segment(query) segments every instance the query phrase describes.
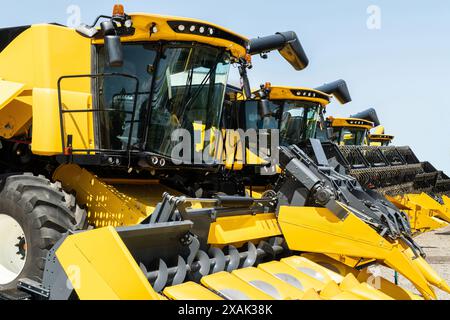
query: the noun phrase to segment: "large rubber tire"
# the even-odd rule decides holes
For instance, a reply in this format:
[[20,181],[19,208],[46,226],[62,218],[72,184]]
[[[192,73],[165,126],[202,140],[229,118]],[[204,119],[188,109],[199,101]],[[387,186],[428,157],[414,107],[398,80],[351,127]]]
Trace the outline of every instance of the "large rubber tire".
[[[87,228],[86,211],[78,206],[74,196],[65,192],[59,183],[52,183],[44,177],[31,174],[23,174],[10,176],[3,180],[4,186],[0,194],[0,214],[12,217],[21,226],[26,242],[26,256],[24,265],[22,270],[14,280],[8,283],[0,284],[0,291],[16,288],[19,279],[26,278],[41,282],[48,251],[69,231],[83,230]],[[0,251],[3,246],[0,242]]]

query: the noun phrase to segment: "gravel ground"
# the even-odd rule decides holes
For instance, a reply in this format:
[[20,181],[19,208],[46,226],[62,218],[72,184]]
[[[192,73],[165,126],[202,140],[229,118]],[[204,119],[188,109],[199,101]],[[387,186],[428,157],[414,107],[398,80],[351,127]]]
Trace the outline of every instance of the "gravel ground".
[[[418,236],[416,240],[423,248],[427,255],[427,260],[437,273],[450,284],[450,227],[446,228]],[[399,283],[402,287],[417,293],[413,285],[407,280],[404,277],[400,276]],[[394,280],[394,272],[391,270],[386,268],[382,268],[382,275],[389,280]],[[450,300],[450,295],[436,288],[436,292],[439,300]]]

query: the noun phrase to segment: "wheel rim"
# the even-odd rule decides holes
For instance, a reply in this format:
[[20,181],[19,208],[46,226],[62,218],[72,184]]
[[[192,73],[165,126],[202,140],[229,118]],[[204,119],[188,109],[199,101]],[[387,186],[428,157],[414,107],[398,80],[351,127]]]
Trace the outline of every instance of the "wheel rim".
[[27,243],[23,229],[15,219],[8,215],[0,214],[0,285],[4,285],[12,282],[19,276],[25,266],[27,255]]

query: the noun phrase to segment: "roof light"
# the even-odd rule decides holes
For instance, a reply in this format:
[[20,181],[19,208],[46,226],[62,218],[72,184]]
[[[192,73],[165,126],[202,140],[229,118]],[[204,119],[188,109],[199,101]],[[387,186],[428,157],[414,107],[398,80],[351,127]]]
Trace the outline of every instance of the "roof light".
[[246,54],[245,59],[247,63],[251,64],[252,62],[252,56],[250,54]]
[[178,30],[182,32],[185,30],[185,26],[181,24],[178,26]]
[[116,4],[115,6],[114,4],[113,10],[113,14],[111,15],[116,16],[124,16],[125,14],[124,10],[124,6],[121,4]]
[[265,89],[270,89],[271,87],[271,83],[270,82],[266,82],[264,86]]
[[210,35],[213,35],[215,32],[213,28],[209,28],[208,31]]
[[190,31],[193,32],[196,30],[196,26],[194,25],[193,24],[190,28]]
[[199,29],[199,31],[202,35],[205,31],[205,27],[201,26]]

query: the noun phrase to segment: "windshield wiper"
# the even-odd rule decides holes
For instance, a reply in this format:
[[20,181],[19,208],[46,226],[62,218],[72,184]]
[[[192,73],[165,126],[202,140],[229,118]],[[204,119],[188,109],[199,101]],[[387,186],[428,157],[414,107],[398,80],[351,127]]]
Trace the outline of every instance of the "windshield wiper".
[[[217,57],[214,63],[214,65],[205,76],[205,77],[200,84],[198,88],[194,93],[194,94],[190,96],[183,109],[183,111],[182,115],[184,116],[184,114],[191,106],[196,100],[201,92],[217,69],[218,62],[222,60],[225,53],[225,51],[222,51]],[[192,78],[191,81],[188,86],[189,86],[189,93],[192,87]],[[193,65],[191,71],[193,71]],[[183,103],[184,105],[184,100]]]

